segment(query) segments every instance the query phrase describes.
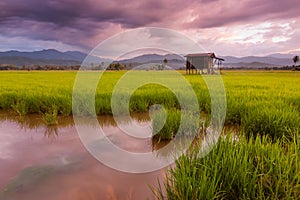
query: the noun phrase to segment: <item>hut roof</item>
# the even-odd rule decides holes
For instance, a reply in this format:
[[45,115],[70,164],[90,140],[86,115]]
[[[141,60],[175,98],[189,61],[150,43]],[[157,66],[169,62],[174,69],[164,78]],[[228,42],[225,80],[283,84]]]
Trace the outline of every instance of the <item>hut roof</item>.
[[214,58],[215,58],[215,54],[213,53],[195,53],[193,54],[188,54],[184,57],[201,57],[208,56]]
[[213,58],[224,61],[224,59],[216,57],[214,53],[212,52],[208,53],[200,53],[188,54],[184,57],[208,57],[206,56]]

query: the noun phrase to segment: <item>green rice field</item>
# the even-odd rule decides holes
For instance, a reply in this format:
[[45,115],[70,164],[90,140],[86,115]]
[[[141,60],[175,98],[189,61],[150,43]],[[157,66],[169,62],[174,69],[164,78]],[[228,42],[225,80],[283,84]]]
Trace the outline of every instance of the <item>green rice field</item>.
[[[222,77],[226,93],[227,108],[225,125],[237,125],[247,136],[259,134],[266,134],[270,135],[274,138],[279,138],[284,134],[289,135],[299,128],[300,108],[300,72],[244,71],[224,71]],[[28,72],[21,71],[17,72],[0,72],[0,108],[3,110],[12,110],[17,114],[22,116],[31,113],[39,113],[46,118],[50,118],[48,122],[54,121],[50,116],[72,115],[72,92],[77,72],[60,71],[52,72],[46,72],[32,71]],[[157,84],[148,84],[139,88],[135,91],[130,100],[130,112],[147,112],[150,106],[154,104],[161,104],[167,109],[179,109],[180,107],[174,94],[167,88]],[[125,73],[124,71],[104,72],[95,94],[95,111],[97,115],[111,114],[111,96],[115,85],[118,81]],[[186,79],[190,82],[197,96],[201,111],[209,114],[211,109],[209,93],[205,83],[200,75],[184,75]],[[141,71],[137,71],[137,76],[160,76],[176,86],[176,79],[168,75],[169,72]],[[91,72],[86,72],[88,78],[90,73],[91,77],[95,78],[95,73]]]
[[[300,193],[300,140],[299,136],[300,122],[300,73],[288,71],[252,71],[222,71],[222,78],[226,94],[226,110],[225,127],[222,138],[211,152],[205,158],[199,158],[197,153],[200,145],[195,144],[191,151],[178,159],[173,167],[168,170],[165,182],[160,183],[160,187],[152,189],[158,199],[299,199]],[[85,110],[89,107],[84,100],[77,107],[72,108],[72,94],[77,72],[73,71],[10,71],[0,73],[0,109],[21,116],[38,112],[48,125],[57,124],[57,118],[71,115],[75,112],[87,112],[84,114],[112,115],[111,99],[114,88],[126,71],[108,71],[103,74],[94,95],[95,101],[95,108],[91,110]],[[152,105],[159,104],[164,106],[168,117],[164,126],[159,134],[160,139],[171,139],[178,128],[181,107],[177,98],[167,87],[153,83],[139,87],[130,98],[129,109],[131,113],[143,113],[148,112]],[[205,81],[201,75],[185,75],[185,71],[180,71],[195,91],[201,113],[205,113],[208,121],[211,114],[211,100]],[[175,87],[180,88],[176,77],[166,71],[136,71],[132,74],[141,77],[155,77],[170,83]],[[88,85],[90,80],[97,81],[100,72],[83,72]],[[160,121],[159,115],[153,115],[153,129]],[[190,122],[190,127],[197,126],[194,122]],[[185,90],[181,88],[180,92],[184,95]],[[213,75],[203,75],[214,79]],[[126,85],[122,91],[126,93]],[[234,131],[229,127],[234,127]],[[232,139],[237,135],[237,139]]]

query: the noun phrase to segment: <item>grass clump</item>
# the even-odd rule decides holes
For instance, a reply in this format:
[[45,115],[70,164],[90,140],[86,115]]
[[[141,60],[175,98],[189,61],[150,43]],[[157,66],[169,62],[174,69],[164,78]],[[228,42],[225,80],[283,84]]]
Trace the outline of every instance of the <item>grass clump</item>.
[[241,126],[242,130],[246,135],[247,137],[259,135],[268,135],[274,140],[286,137],[292,139],[294,134],[299,128],[299,121],[300,117],[298,111],[284,104],[279,105],[270,105],[266,102],[260,102],[260,104],[257,104],[250,109],[241,117]]
[[156,134],[152,137],[155,137],[161,140],[169,140],[173,138],[177,132],[179,128],[180,122],[181,114],[180,110],[171,110],[165,111],[164,109],[162,110],[156,111],[152,116],[152,123],[153,133]]
[[162,109],[162,110],[155,111],[152,116],[152,119],[153,137],[157,138],[160,140],[168,140],[172,139],[175,135],[179,134],[180,135],[189,135],[194,136],[198,131],[200,126],[199,115],[185,111],[175,109],[167,110],[166,111]]
[[12,109],[16,112],[17,112],[20,117],[21,117],[27,114],[29,109],[28,104],[26,101],[22,100],[18,100],[15,104],[12,105]]
[[56,106],[52,106],[52,108],[50,108],[47,112],[43,114],[43,119],[48,126],[57,125],[58,123],[58,110]]
[[246,138],[241,136],[238,141],[232,141],[231,136],[220,140],[216,147],[205,157],[198,157],[199,151],[197,147],[191,152],[181,157],[176,161],[176,165],[167,172],[167,176],[163,186],[160,183],[158,188],[153,190],[158,199],[256,199],[299,199],[300,193],[300,144],[299,139],[295,136],[292,143],[277,140],[274,144],[269,137],[265,136],[261,137],[251,137],[247,140]]

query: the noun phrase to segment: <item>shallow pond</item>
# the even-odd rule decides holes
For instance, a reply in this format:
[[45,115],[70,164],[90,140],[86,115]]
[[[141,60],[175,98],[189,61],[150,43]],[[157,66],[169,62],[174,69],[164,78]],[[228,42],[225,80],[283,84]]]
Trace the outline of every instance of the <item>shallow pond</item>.
[[[153,199],[153,195],[148,185],[157,186],[157,179],[163,180],[164,169],[160,170],[151,173],[133,174],[121,172],[110,168],[104,165],[89,154],[81,142],[78,135],[72,117],[61,117],[59,120],[59,126],[46,126],[39,115],[31,115],[21,118],[8,113],[0,112],[0,199],[10,200],[11,199],[34,200],[38,199],[49,200],[71,199],[74,200],[81,199],[85,200],[102,199]],[[100,126],[109,133],[110,139],[126,150],[140,152],[151,152],[163,144],[156,145],[151,139],[139,139],[139,141],[131,141],[129,136],[125,136],[117,126],[111,116],[103,116],[98,118]],[[149,119],[148,115],[137,115],[133,117],[135,122],[142,125],[148,123]]]

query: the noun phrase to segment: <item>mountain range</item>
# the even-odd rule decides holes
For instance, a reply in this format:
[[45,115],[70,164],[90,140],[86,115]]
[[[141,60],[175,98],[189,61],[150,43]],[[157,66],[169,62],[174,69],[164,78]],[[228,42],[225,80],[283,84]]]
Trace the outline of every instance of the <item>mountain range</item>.
[[[14,65],[18,67],[20,67],[24,65],[38,65],[42,66],[49,65],[56,65],[65,66],[80,65],[88,55],[84,53],[77,51],[71,51],[61,52],[57,50],[53,49],[49,49],[45,50],[29,52],[13,51],[0,52],[0,64],[9,64]],[[98,57],[94,56],[89,56],[89,62],[99,63],[104,62],[111,62],[111,60]]]
[[[83,62],[88,55],[84,53],[77,51],[69,51],[63,52],[53,49],[48,49],[46,50],[36,51],[30,52],[12,51],[0,52],[0,64],[9,64],[14,65],[18,67],[25,65],[38,65],[42,66],[47,65],[65,65],[63,66],[79,65]],[[294,65],[292,60],[293,56],[292,54],[281,54],[277,53],[266,56],[261,57],[255,56],[239,57],[229,56],[218,56],[225,59],[223,63],[223,67],[226,68],[247,67],[250,68],[263,68],[280,67],[290,65]],[[130,64],[134,66],[151,63],[161,63],[162,65],[164,59],[167,59],[168,61],[167,65],[171,67],[176,69],[181,68],[185,66],[185,59],[183,55],[171,54],[162,55],[158,54],[146,54],[138,56],[132,58],[114,61],[94,56],[89,56],[89,62],[92,63],[99,64],[102,62],[109,63],[113,63]]]
[[[292,54],[273,54],[266,56],[262,57],[254,56],[241,57],[227,56],[219,56],[225,60],[222,64],[222,67],[227,68],[242,68],[240,67],[249,68],[266,68],[281,67],[290,65],[294,65],[292,60],[293,56]],[[118,62],[123,64],[127,64],[131,63],[135,66],[147,63],[161,63],[162,65],[164,59],[167,59],[168,61],[167,65],[171,67],[176,69],[180,68],[185,67],[185,59],[183,55],[169,54],[164,55],[152,54],[147,54],[139,56],[133,58],[114,61],[116,63]]]

